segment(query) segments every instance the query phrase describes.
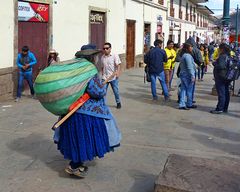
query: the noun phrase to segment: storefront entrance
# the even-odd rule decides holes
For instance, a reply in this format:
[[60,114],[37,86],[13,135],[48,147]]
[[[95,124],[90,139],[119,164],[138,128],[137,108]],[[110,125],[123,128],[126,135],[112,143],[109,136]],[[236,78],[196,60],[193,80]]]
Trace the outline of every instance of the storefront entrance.
[[102,12],[91,11],[90,14],[90,43],[95,44],[99,50],[100,49],[103,47],[103,46],[105,42],[105,27],[106,29],[105,22],[105,14],[106,13]]
[[127,20],[127,37],[126,42],[127,40],[127,45],[126,58],[127,66],[126,66],[128,69],[134,67],[135,61],[135,25],[136,21],[131,20]]
[[30,48],[30,51],[34,53],[34,54],[37,59],[37,63],[33,68],[33,78],[35,79],[40,70],[44,68],[46,66],[47,62],[48,51],[49,47],[48,43],[49,41],[48,36],[48,27],[49,9],[49,5],[45,4],[34,3],[28,2],[20,2],[19,0],[18,5],[18,51],[21,52],[22,47],[26,45]]

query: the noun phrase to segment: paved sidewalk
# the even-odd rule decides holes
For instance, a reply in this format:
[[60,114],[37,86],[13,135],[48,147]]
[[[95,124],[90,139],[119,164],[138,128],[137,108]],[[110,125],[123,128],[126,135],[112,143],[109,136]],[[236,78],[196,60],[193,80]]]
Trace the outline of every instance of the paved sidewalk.
[[[211,74],[206,75],[206,80],[202,82],[197,82],[196,97],[198,108],[190,111],[178,111],[176,91],[172,93],[172,101],[165,104],[161,95],[159,101],[153,102],[151,97],[150,84],[143,84],[143,69],[135,69],[124,72],[120,81],[120,90],[123,106],[121,110],[116,109],[111,89],[109,89],[108,102],[115,116],[123,134],[122,146],[114,152],[109,154],[103,159],[89,163],[89,176],[84,179],[76,179],[65,174],[63,170],[68,163],[56,149],[56,145],[52,141],[52,134],[51,127],[58,118],[49,113],[35,100],[25,97],[18,103],[11,101],[0,103],[0,192],[68,192],[72,191],[91,192],[153,192],[154,181],[162,169],[169,154],[179,154],[189,156],[217,159],[233,158],[240,159],[240,97],[232,97],[228,115],[213,115],[208,112],[216,106],[216,97],[211,95],[211,90],[213,83]],[[158,89],[159,95],[162,90]]]

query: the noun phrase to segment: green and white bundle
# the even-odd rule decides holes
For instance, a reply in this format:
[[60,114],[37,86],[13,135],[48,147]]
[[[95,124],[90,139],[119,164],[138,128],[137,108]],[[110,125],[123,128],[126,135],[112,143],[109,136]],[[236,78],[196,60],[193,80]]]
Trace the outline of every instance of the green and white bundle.
[[70,106],[72,104],[80,97],[84,94],[88,81],[97,74],[97,70],[95,65],[85,59],[74,59],[72,60],[66,61],[53,64],[42,71],[37,77],[35,81],[34,88],[36,96],[45,109],[52,113],[56,115],[63,115],[67,113]]

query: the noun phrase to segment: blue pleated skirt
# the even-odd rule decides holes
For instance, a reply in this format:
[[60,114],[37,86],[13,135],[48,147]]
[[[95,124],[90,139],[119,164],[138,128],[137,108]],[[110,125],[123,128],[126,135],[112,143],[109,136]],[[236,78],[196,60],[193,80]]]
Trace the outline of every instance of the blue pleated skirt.
[[68,159],[74,162],[81,162],[90,161],[97,157],[102,158],[108,152],[110,152],[109,140],[107,131],[104,119],[79,113],[74,113],[71,117],[60,126],[60,137],[58,143],[58,150],[63,154],[65,159]]

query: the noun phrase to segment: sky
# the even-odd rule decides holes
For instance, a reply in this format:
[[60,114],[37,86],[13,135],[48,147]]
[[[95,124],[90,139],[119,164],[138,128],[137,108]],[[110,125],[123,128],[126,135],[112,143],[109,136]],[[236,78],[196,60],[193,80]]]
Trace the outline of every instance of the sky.
[[[221,9],[219,10],[214,10],[212,11],[216,14],[214,15],[222,15],[223,13],[223,4],[224,0],[207,0],[209,1],[205,4],[211,9]],[[235,9],[237,8],[237,4],[239,4],[240,7],[240,0],[230,0],[230,12],[231,10],[231,9]]]

